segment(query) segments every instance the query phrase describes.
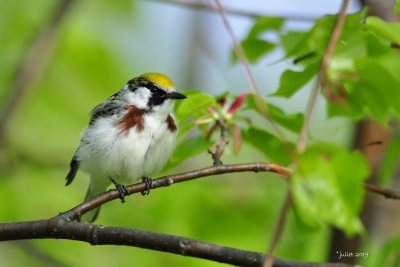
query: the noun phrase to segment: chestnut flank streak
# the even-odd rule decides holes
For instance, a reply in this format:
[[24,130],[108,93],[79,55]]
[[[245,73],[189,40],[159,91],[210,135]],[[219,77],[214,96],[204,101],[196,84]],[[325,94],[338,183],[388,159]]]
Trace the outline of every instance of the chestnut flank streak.
[[177,129],[177,127],[174,120],[171,115],[168,115],[167,120],[166,118],[167,125],[168,123],[168,128],[171,132],[175,132]]
[[143,115],[144,111],[140,109],[133,105],[129,105],[128,107],[128,111],[124,116],[118,123],[119,127],[121,128],[121,132],[125,132],[127,134],[131,128],[136,126],[136,130],[140,132],[143,130],[144,126],[144,120]]

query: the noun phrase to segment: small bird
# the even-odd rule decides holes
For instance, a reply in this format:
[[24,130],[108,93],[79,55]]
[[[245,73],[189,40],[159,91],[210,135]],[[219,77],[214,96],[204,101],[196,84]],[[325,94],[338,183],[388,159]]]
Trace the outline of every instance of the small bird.
[[[178,130],[172,110],[173,110],[174,100],[187,98],[183,94],[176,92],[173,82],[165,75],[158,73],[146,73],[138,77],[129,80],[123,88],[98,105],[92,110],[90,122],[83,135],[79,145],[70,163],[70,170],[66,178],[66,186],[72,182],[79,168],[90,175],[90,183],[86,194],[85,201],[93,198],[104,191],[113,182],[120,194],[121,203],[123,202],[126,191],[124,184],[133,182],[141,178],[146,183],[148,191],[143,194],[148,194],[151,187],[151,180],[149,176],[161,170],[167,162],[176,146],[177,130]],[[84,215],[82,219],[89,222],[93,222],[99,214],[99,207]]]

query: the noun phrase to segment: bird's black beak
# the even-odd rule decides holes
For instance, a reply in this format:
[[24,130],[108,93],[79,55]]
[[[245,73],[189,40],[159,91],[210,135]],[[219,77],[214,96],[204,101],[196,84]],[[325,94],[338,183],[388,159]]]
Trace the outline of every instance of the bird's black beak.
[[180,93],[174,91],[174,92],[167,93],[167,99],[183,99],[187,98],[186,96]]

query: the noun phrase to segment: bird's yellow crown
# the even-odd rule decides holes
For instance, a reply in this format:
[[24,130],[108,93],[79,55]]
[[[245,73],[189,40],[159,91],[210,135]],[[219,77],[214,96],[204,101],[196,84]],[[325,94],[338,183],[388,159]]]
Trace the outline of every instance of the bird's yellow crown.
[[145,78],[151,82],[165,89],[170,90],[175,90],[175,86],[171,79],[165,75],[160,73],[144,73],[146,74],[142,74],[141,77]]

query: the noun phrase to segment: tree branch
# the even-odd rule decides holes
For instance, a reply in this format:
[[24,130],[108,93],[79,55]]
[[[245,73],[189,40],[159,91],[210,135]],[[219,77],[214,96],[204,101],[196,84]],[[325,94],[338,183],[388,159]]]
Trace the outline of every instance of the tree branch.
[[[118,190],[110,190],[92,199],[79,205],[48,220],[42,220],[22,222],[0,223],[0,241],[49,238],[54,239],[66,239],[87,242],[94,245],[120,245],[133,246],[160,251],[195,257],[231,264],[245,266],[261,266],[265,258],[264,254],[236,249],[181,237],[120,227],[107,227],[76,222],[82,214],[105,203],[119,198]],[[178,174],[166,176],[153,180],[152,189],[166,186],[207,176],[238,172],[271,172],[279,174],[286,181],[291,172],[289,168],[280,165],[257,162],[244,164],[221,165],[213,166]],[[310,263],[274,258],[273,266],[287,267],[285,266],[302,267],[349,267],[353,265],[326,263]],[[382,188],[365,183],[366,190],[380,194],[386,197],[400,199],[400,192]],[[147,190],[144,182],[127,186],[128,195]]]
[[[259,12],[256,12],[234,8],[224,8],[225,12],[231,15],[246,17],[255,18],[263,16],[270,16],[281,17],[292,20],[305,21],[312,21],[317,19],[317,17],[306,15],[300,15],[296,13],[290,14],[289,13],[285,14],[279,13],[281,14],[267,14]],[[185,7],[193,9],[198,9],[213,12],[214,10],[213,6],[200,1],[186,0],[151,0],[154,2],[163,2],[167,4],[173,4],[178,6]]]
[[313,113],[320,93],[322,89],[322,85],[324,81],[326,72],[328,68],[335,49],[336,45],[338,41],[344,25],[346,16],[346,11],[349,4],[350,0],[343,0],[337,19],[336,24],[334,28],[330,39],[327,45],[326,51],[322,59],[320,69],[314,86],[312,90],[306,110],[303,125],[298,139],[297,146],[297,151],[301,152],[305,149],[307,141],[307,137],[309,130],[311,119]]
[[208,149],[209,155],[210,153],[213,160],[213,165],[221,165],[223,164],[221,158],[224,151],[225,147],[229,142],[227,135],[227,131],[228,131],[227,127],[224,122],[222,118],[219,118],[216,122],[215,126],[219,127],[220,131],[220,136],[210,149]]
[[243,70],[243,72],[252,91],[256,94],[260,95],[260,91],[257,85],[254,77],[250,69],[249,63],[246,55],[241,45],[238,41],[230,24],[224,13],[224,9],[220,3],[219,0],[212,0],[214,3],[215,7],[215,11],[218,13],[222,20],[224,26],[231,40],[233,49],[238,59]]
[[370,192],[378,194],[383,196],[386,198],[390,199],[394,199],[399,200],[400,198],[400,192],[392,189],[387,188],[383,188],[378,186],[367,183],[364,183],[364,188]]
[[[225,15],[225,11],[219,0],[211,0],[214,4],[215,10],[219,15],[228,34],[231,40],[232,46],[234,52],[237,57],[246,79],[251,89],[258,97],[255,98],[255,102],[257,107],[259,111],[267,120],[270,124],[272,128],[283,143],[287,143],[286,138],[284,132],[280,129],[272,118],[268,110],[265,105],[261,100],[262,96],[261,92],[257,85],[256,81],[252,72],[250,66],[247,56],[240,43],[236,37],[234,32],[226,16]],[[291,150],[288,150],[289,155]]]
[[[204,168],[179,174],[161,177],[152,181],[152,189],[169,186],[173,184],[208,176],[239,172],[271,172],[281,174],[283,178],[287,173],[287,169],[279,165],[258,162],[254,163],[225,165],[218,165]],[[84,202],[69,210],[59,215],[64,217],[68,220],[73,221],[78,220],[82,215],[91,210],[115,199],[119,199],[120,196],[118,190],[110,190],[99,195],[95,198],[86,202]],[[145,183],[137,183],[126,187],[127,191],[128,191],[127,196],[135,193],[146,191],[146,187]]]
[[[280,165],[260,162],[256,162],[254,163],[250,163],[226,165],[218,165],[173,175],[165,176],[153,180],[152,185],[152,189],[169,186],[173,184],[209,176],[240,172],[270,172],[279,174],[282,179],[287,180],[291,173],[290,169]],[[89,211],[106,203],[119,198],[120,196],[117,190],[113,189],[99,195],[95,198],[82,203],[67,211],[58,215],[66,218],[69,221],[77,221],[84,214]],[[371,184],[365,183],[364,186],[366,190],[383,196],[387,198],[396,199],[400,199],[400,192],[395,190],[382,188]],[[127,196],[135,193],[147,191],[146,183],[135,183],[137,184],[130,185],[126,187],[128,192]]]
[[283,206],[281,209],[279,217],[276,228],[275,229],[272,236],[271,242],[268,249],[267,254],[265,258],[262,266],[265,267],[270,267],[274,266],[274,260],[273,256],[275,249],[282,234],[288,211],[292,205],[292,199],[290,189],[288,187]]
[[[66,221],[61,217],[55,217],[48,220],[43,220],[13,223],[0,223],[0,241],[27,239],[41,239],[45,238],[56,239],[63,239],[81,241],[89,243],[93,245],[121,245],[137,247],[205,259],[240,266],[259,266],[263,263],[264,254],[253,252],[222,246],[187,238],[121,227],[106,227],[97,225]],[[354,266],[349,264],[310,263],[276,258],[274,262],[275,267],[337,267],[349,267]]]

